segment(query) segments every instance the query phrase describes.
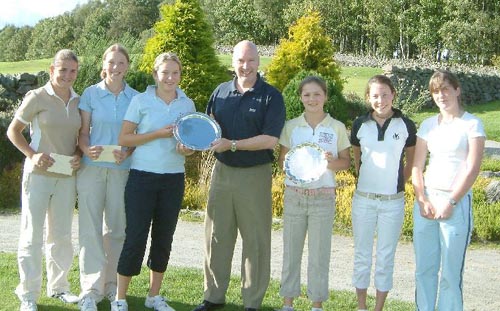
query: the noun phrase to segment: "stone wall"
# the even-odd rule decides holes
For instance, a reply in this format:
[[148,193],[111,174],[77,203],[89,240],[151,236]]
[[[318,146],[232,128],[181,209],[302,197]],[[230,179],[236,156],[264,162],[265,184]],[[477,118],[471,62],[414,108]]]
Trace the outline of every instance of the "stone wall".
[[[428,87],[429,79],[436,69],[446,69],[456,74],[462,86],[462,99],[465,104],[469,105],[473,105],[485,103],[500,99],[500,73],[498,69],[490,66],[470,66],[445,62],[439,63],[420,60],[382,59],[368,56],[360,57],[351,55],[335,54],[335,60],[343,66],[369,67],[382,68],[384,74],[389,76],[402,97],[417,97],[424,93],[428,93]],[[427,105],[432,105],[431,97],[428,95]]]
[[[496,100],[500,100],[500,76],[492,72],[479,72],[472,70],[463,71],[456,68],[445,68],[441,67],[429,68],[423,68],[411,66],[401,66],[387,65],[383,67],[384,75],[389,76],[397,88],[403,96],[416,96],[422,92],[428,92],[428,85],[430,78],[436,69],[440,68],[447,69],[456,74],[462,86],[462,100],[465,105],[472,105],[487,103]],[[429,102],[431,100],[429,95]]]
[[49,77],[48,73],[43,71],[36,74],[25,73],[12,75],[6,75],[0,74],[0,112],[12,112],[28,91],[36,88],[44,84],[48,81]]
[[[473,105],[485,103],[500,99],[500,73],[498,69],[490,66],[471,66],[446,62],[433,62],[422,59],[411,60],[379,58],[370,56],[365,56],[349,55],[337,53],[334,57],[337,62],[342,66],[383,68],[383,72],[390,77],[399,93],[399,97],[410,98],[425,97],[427,106],[432,105],[432,100],[428,92],[428,83],[431,76],[436,69],[446,69],[451,71],[456,74],[462,85],[462,99],[465,104],[469,105]],[[259,52],[262,56],[270,57],[274,54],[275,46],[258,46]],[[217,53],[222,54],[232,54],[232,47],[226,46],[216,46]]]

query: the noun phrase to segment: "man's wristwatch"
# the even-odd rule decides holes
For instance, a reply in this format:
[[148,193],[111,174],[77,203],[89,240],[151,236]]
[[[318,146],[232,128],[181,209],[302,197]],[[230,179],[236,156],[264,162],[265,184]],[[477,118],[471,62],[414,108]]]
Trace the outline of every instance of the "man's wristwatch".
[[452,207],[456,207],[457,203],[458,202],[453,199],[454,198],[449,198],[449,203]]
[[231,152],[235,152],[237,149],[236,144],[236,140],[232,140],[231,142],[231,146],[230,150]]

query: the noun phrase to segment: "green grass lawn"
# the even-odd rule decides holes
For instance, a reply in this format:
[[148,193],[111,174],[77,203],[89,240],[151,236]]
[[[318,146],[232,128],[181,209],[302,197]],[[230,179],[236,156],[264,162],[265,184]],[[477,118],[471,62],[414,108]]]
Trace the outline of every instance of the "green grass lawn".
[[47,71],[52,61],[52,58],[48,58],[46,59],[42,59],[26,61],[14,62],[0,62],[0,74],[8,74],[25,73],[23,72],[32,73],[37,73],[41,71]]
[[[203,300],[203,275],[201,270],[172,267],[169,267],[166,274],[162,294],[168,297],[173,308],[178,311],[190,311]],[[14,293],[18,280],[17,266],[15,254],[5,253],[0,253],[0,291],[1,310],[19,310],[19,303]],[[129,289],[127,300],[130,310],[151,310],[144,307],[144,299],[148,289],[148,273],[147,268],[143,268],[141,274],[133,279]],[[331,291],[329,300],[324,303],[324,310],[335,311],[356,310],[356,300],[354,291]],[[38,302],[38,311],[78,310],[77,305],[70,305],[64,304],[58,300],[46,297],[44,288],[46,280],[44,275],[41,297]],[[240,279],[234,276],[231,281],[227,296],[227,306],[221,310],[232,311],[242,310],[242,304],[240,290]],[[279,295],[279,281],[272,280],[263,303],[262,311],[270,311],[281,307],[281,299]],[[386,310],[399,311],[414,310],[414,304],[389,299],[386,305]],[[70,273],[71,290],[75,293],[79,292],[77,260],[76,257]],[[303,294],[295,303],[296,310],[310,310],[310,303]],[[105,300],[98,305],[98,311],[109,310],[109,302]],[[372,309],[374,305],[374,299],[370,296],[369,303]]]

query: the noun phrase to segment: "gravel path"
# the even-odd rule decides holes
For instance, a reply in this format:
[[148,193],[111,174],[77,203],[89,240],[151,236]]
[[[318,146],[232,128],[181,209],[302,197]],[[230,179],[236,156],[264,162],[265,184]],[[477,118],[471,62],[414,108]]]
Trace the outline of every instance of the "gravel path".
[[[464,278],[464,289],[465,311],[474,311],[500,310],[500,303],[498,289],[500,282],[500,250],[480,249],[469,249],[466,259]],[[179,221],[174,238],[170,264],[173,266],[201,268],[203,260],[203,243],[204,231],[202,223],[195,222]],[[349,237],[334,235],[332,243],[332,256],[330,272],[330,285],[331,289],[353,291],[351,284],[351,278],[353,263],[353,240]],[[414,262],[413,249],[411,243],[400,242],[396,255],[394,282],[394,288],[390,293],[389,298],[412,302],[414,290]],[[18,238],[19,215],[0,215],[0,252],[15,252]],[[280,229],[272,232],[272,257],[271,268],[272,278],[280,280],[282,254],[282,233]],[[232,268],[233,274],[239,274],[240,270],[241,246],[241,239],[238,239]],[[75,249],[77,255],[77,240],[78,224],[76,215],[73,226],[73,238]],[[307,257],[303,257],[302,280],[305,280]],[[369,294],[374,295],[374,291],[371,287]]]

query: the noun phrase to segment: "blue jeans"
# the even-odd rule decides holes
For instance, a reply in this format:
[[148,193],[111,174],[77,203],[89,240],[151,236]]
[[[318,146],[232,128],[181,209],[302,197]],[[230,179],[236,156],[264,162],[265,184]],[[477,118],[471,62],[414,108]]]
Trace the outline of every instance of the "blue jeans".
[[[436,300],[438,300],[438,311],[458,311],[463,310],[462,279],[466,251],[472,231],[472,193],[468,192],[455,206],[452,216],[443,220],[431,220],[420,216],[419,203],[415,202],[413,213],[414,217],[414,236],[413,234],[416,265],[416,303],[418,311],[435,311]],[[427,189],[427,194],[430,201],[435,205],[442,204],[448,200],[449,196],[448,192]],[[438,275],[441,268],[440,280],[438,282]],[[439,299],[438,296],[438,283],[439,285]]]
[[153,271],[162,273],[166,270],[170,255],[173,238],[184,193],[184,173],[166,174],[159,174],[135,170],[131,170],[125,191],[126,236],[118,265],[118,273],[125,276],[139,275],[146,248],[149,230],[151,226],[151,245],[147,265]]

